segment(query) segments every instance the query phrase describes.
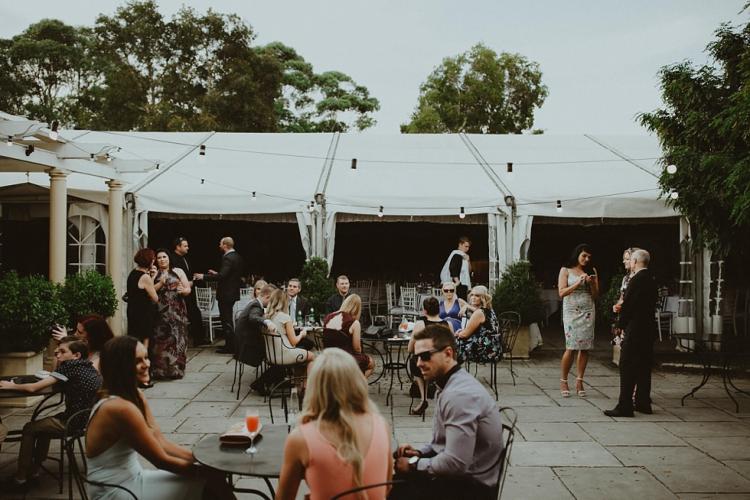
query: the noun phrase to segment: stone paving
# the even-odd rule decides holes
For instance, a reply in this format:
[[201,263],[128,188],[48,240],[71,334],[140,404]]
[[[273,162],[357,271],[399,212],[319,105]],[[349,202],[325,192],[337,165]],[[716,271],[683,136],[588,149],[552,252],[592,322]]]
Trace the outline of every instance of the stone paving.
[[[586,378],[588,397],[584,399],[574,396],[564,399],[560,396],[558,381],[559,346],[548,342],[544,349],[535,353],[531,360],[513,362],[518,376],[514,387],[506,364],[501,368],[499,405],[514,407],[518,414],[518,430],[504,491],[504,498],[586,499],[750,498],[750,398],[738,396],[742,407],[736,414],[718,379],[714,379],[683,407],[679,399],[701,379],[699,373],[655,371],[653,385],[654,415],[636,414],[635,418],[608,418],[601,411],[613,407],[617,397],[619,380],[617,369],[608,361],[606,348],[599,351],[589,363]],[[245,372],[245,385],[239,401],[231,391],[234,364],[228,356],[215,354],[212,349],[191,349],[187,375],[183,380],[159,383],[146,394],[164,434],[179,443],[189,447],[206,434],[224,432],[230,420],[241,420],[247,407],[257,407],[265,421],[269,420],[268,409],[260,396],[246,392],[254,370]],[[408,414],[410,399],[397,383],[393,407],[385,407],[385,380],[371,387],[371,395],[392,424],[394,436],[400,442],[419,443],[430,439],[432,404],[425,421]],[[58,496],[56,482],[44,475],[26,498],[67,498],[67,493]],[[5,477],[14,471],[18,443],[4,445],[0,456],[0,476]],[[12,428],[23,425],[31,411],[0,409],[4,421]],[[265,488],[255,479],[240,479],[238,485]],[[478,376],[486,384],[488,373],[480,368]],[[740,387],[750,386],[747,380],[740,380]]]

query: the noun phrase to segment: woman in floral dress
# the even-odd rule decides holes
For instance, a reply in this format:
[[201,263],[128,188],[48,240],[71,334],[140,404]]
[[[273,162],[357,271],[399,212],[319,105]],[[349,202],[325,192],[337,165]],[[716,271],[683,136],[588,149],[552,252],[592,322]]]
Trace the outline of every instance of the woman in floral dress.
[[502,353],[502,343],[499,333],[499,323],[492,307],[492,298],[485,286],[475,286],[467,297],[470,305],[475,308],[464,328],[459,330],[455,334],[457,338],[459,355],[462,360],[467,360],[471,362],[483,363],[501,359]]
[[558,281],[558,289],[559,295],[563,300],[563,320],[566,348],[561,361],[561,369],[560,388],[562,397],[570,397],[570,391],[568,381],[568,375],[573,362],[574,351],[578,352],[576,364],[577,369],[576,390],[579,397],[586,397],[583,380],[588,358],[588,351],[594,348],[595,306],[594,302],[599,295],[599,284],[596,269],[591,266],[592,251],[588,244],[580,244],[575,248],[567,265],[560,270]]
[[158,292],[160,312],[157,319],[150,353],[152,377],[156,379],[178,379],[184,376],[186,363],[188,320],[187,310],[183,297],[190,294],[190,284],[184,272],[180,269],[171,267],[168,250],[158,249],[156,256],[156,261],[158,273],[154,281],[163,283]]

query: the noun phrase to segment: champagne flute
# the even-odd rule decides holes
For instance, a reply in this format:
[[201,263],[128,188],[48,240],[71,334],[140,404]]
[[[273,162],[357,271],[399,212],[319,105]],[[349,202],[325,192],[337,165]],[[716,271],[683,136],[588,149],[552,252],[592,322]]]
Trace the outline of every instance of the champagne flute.
[[250,440],[250,447],[245,450],[246,453],[252,455],[256,453],[257,449],[254,444],[254,440],[257,435],[260,425],[260,417],[257,410],[249,409],[246,413],[245,421],[247,430],[249,434]]

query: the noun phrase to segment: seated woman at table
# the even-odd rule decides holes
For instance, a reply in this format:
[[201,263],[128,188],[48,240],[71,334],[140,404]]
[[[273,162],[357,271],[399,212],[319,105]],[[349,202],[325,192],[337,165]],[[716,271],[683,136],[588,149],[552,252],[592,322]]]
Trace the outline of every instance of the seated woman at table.
[[[266,318],[272,322],[278,335],[273,337],[274,344],[273,349],[276,354],[275,364],[289,365],[312,361],[315,356],[311,350],[314,346],[313,342],[306,338],[306,330],[301,330],[299,334],[295,333],[293,320],[288,313],[288,297],[285,291],[281,289],[276,289],[271,294],[267,307]],[[271,353],[267,347],[266,357],[270,357]]]
[[492,307],[492,298],[485,286],[475,286],[468,295],[469,304],[475,309],[465,327],[455,332],[458,342],[459,356],[465,360],[482,363],[500,359],[502,355],[502,345],[501,340],[498,336],[500,331],[497,317]]
[[439,307],[439,315],[441,319],[446,319],[455,331],[461,328],[461,312],[466,304],[464,300],[459,298],[456,294],[456,284],[451,281],[446,281],[442,286],[443,298],[440,302]]
[[412,355],[409,359],[409,368],[420,393],[420,405],[410,411],[410,415],[422,415],[428,406],[425,382],[420,369],[418,368],[416,358],[414,355],[415,340],[414,335],[424,330],[428,324],[444,324],[453,331],[452,324],[445,319],[441,319],[439,315],[439,303],[437,298],[432,296],[427,298],[423,302],[423,314],[424,318],[415,323],[408,345],[408,352]]
[[[54,353],[58,364],[55,370],[46,377],[36,382],[17,384],[13,381],[0,381],[0,389],[17,391],[33,394],[58,384],[62,386],[61,390],[64,394],[65,410],[60,413],[26,423],[23,428],[18,460],[18,467],[14,477],[3,484],[3,491],[7,493],[25,490],[28,479],[38,476],[41,464],[47,457],[51,439],[62,437],[69,419],[78,412],[92,407],[101,384],[101,377],[89,361],[87,343],[74,336],[69,336],[62,339]],[[71,423],[71,429],[80,431],[85,423],[85,419]]]
[[323,344],[325,349],[333,347],[339,348],[349,353],[353,356],[363,373],[368,378],[374,368],[373,358],[362,352],[360,319],[362,305],[361,298],[356,294],[351,294],[344,299],[340,309],[329,314],[323,319]]
[[254,283],[253,288],[253,297],[255,298],[259,298],[261,290],[267,285],[266,281],[262,279],[259,279]]
[[[276,499],[291,500],[296,498],[300,482],[304,478],[309,489],[311,500],[328,499],[337,494],[355,487],[391,480],[392,468],[390,431],[387,424],[368,395],[367,380],[358,373],[357,365],[351,355],[339,349],[331,348],[324,351],[312,364],[299,425],[287,436]],[[368,499],[386,499],[386,486],[380,488],[368,490],[366,494]]]
[[[100,353],[105,343],[115,336],[106,321],[102,316],[96,314],[92,314],[83,317],[77,322],[75,336],[80,339],[86,341],[88,348],[88,358],[96,370],[99,371],[99,363]],[[65,337],[66,329],[59,326],[53,330],[53,338],[59,341]]]
[[[121,336],[108,341],[101,354],[101,368],[103,380],[101,398],[92,409],[86,436],[86,450],[89,480],[110,484],[118,484],[133,492],[139,500],[175,498],[182,500],[205,498],[218,499],[234,498],[231,489],[223,479],[222,474],[195,464],[195,459],[191,451],[167,440],[160,431],[144,395],[138,388],[138,384],[148,381],[150,364],[147,351],[143,344],[133,337]],[[89,497],[100,499],[123,499],[131,497],[120,490],[89,485]],[[137,458],[139,453],[160,470],[144,470]]]

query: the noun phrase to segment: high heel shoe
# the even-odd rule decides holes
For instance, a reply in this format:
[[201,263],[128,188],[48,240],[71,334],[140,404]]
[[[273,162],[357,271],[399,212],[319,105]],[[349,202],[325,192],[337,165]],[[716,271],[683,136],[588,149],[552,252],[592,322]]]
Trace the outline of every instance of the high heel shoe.
[[576,380],[577,384],[580,380],[581,388],[582,389],[577,389],[577,395],[582,398],[586,398],[586,391],[582,388],[584,387],[583,378],[577,376]]
[[[560,388],[560,390],[562,398],[566,398],[570,397],[570,392],[569,388],[565,389]],[[568,381],[565,379],[560,379],[560,382],[564,383],[567,388],[568,386]]]
[[410,410],[410,415],[413,415],[420,416],[424,414],[428,406],[428,404],[427,400],[424,400],[420,403],[421,404],[412,410]]

